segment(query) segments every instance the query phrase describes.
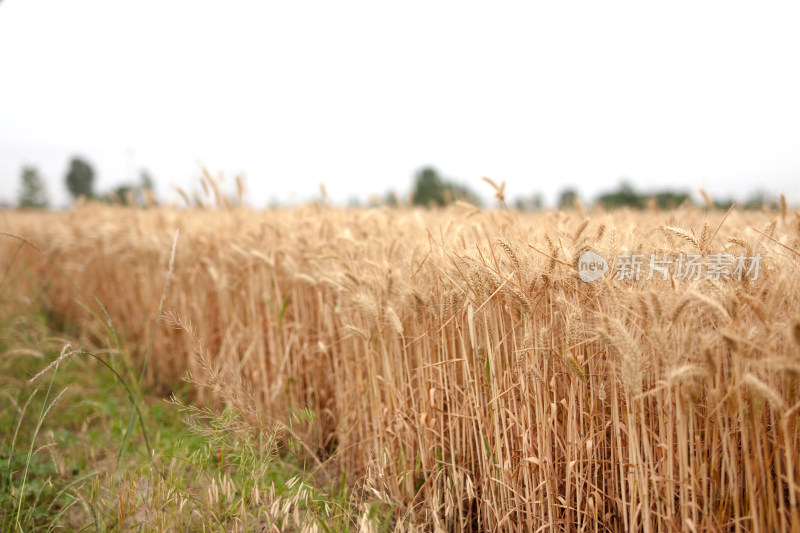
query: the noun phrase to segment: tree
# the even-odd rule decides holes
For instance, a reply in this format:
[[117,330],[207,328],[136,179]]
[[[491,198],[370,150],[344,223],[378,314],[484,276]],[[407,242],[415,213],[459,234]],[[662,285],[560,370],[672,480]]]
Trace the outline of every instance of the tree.
[[154,181],[149,171],[145,169],[141,169],[140,174],[140,188],[143,190],[147,190],[153,192],[154,188]]
[[106,194],[103,199],[111,203],[118,203],[125,206],[131,205],[136,203],[136,196],[135,198],[136,189],[128,185],[123,184],[114,188],[111,192]]
[[158,204],[153,192],[155,185],[152,176],[146,169],[141,169],[139,175],[139,184],[123,183],[113,188],[108,192],[102,195],[100,199],[106,202],[126,206],[131,206],[146,207]]
[[413,204],[426,206],[432,203],[439,205],[444,205],[444,196],[443,192],[444,184],[435,169],[428,167],[423,169],[416,174],[414,190],[412,198]]
[[770,199],[766,192],[762,190],[756,190],[749,195],[742,203],[741,205],[744,209],[751,210],[761,210],[762,208],[775,209],[779,206],[776,200]]
[[533,212],[540,210],[544,203],[543,198],[541,193],[538,192],[528,196],[517,198],[514,204],[515,209],[520,211]]
[[480,201],[477,195],[470,191],[466,186],[445,180],[441,178],[436,170],[430,167],[425,167],[416,174],[412,200],[412,204],[426,207],[432,205],[443,206],[455,201],[460,200],[466,201],[479,206]]
[[645,198],[637,193],[628,182],[622,181],[619,186],[618,190],[613,192],[607,193],[600,196],[597,201],[601,205],[607,209],[612,209],[625,207],[629,207],[639,209],[643,208],[645,203]]
[[78,157],[74,157],[70,162],[70,166],[66,178],[66,185],[71,195],[76,199],[82,196],[89,198],[94,198],[93,184],[94,180],[94,172],[91,166],[85,161]]
[[576,190],[572,188],[565,188],[560,194],[558,204],[559,209],[571,209],[575,208],[575,203],[578,198],[578,194]]
[[20,207],[27,208],[46,208],[49,203],[45,184],[41,178],[37,169],[32,166],[26,166],[22,168],[21,179],[21,188],[19,192],[18,202]]
[[658,207],[662,209],[675,209],[687,201],[691,203],[690,197],[688,193],[681,191],[662,191],[654,194],[653,197]]
[[383,205],[392,207],[396,207],[400,205],[400,201],[396,191],[392,190],[388,190],[385,194],[383,198]]
[[[153,206],[158,204],[155,194],[155,183],[153,178],[149,171],[145,169],[141,169],[140,174],[140,182],[139,193],[141,205],[144,207]],[[244,193],[240,192],[238,200],[240,203],[242,200],[242,196]],[[238,178],[237,179],[237,183],[239,183]]]

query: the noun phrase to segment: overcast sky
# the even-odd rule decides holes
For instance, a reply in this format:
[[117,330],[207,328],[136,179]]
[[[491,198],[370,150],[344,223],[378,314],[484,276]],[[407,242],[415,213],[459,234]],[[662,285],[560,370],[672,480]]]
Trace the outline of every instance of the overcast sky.
[[551,203],[562,188],[575,185],[587,199],[616,186],[624,176],[644,191],[670,187],[743,198],[757,188],[786,193],[792,203],[800,203],[800,8],[795,4],[711,2],[468,3],[460,2],[318,2],[3,0],[0,4],[0,201],[15,202],[22,164],[37,165],[47,180],[54,203],[67,204],[64,176],[71,156],[79,153],[95,166],[98,191],[137,177],[142,166],[152,172],[163,200],[177,199],[172,186],[195,187],[202,165],[230,176],[246,172],[252,204],[306,200],[317,194],[321,181],[337,201],[395,190],[407,194],[415,170],[427,164],[489,196],[481,175],[506,183],[510,196],[542,192]]

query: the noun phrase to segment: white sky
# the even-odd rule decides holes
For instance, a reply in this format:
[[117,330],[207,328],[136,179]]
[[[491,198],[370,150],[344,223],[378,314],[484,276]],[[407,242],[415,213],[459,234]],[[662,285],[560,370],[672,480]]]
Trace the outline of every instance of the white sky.
[[67,204],[64,176],[71,155],[84,155],[95,167],[99,192],[137,176],[139,167],[150,169],[163,199],[176,199],[172,186],[196,187],[201,164],[230,175],[246,171],[253,205],[309,199],[318,194],[318,182],[324,182],[331,197],[338,201],[396,190],[407,194],[415,170],[428,163],[489,197],[481,176],[507,182],[510,197],[541,191],[550,203],[565,186],[577,186],[585,199],[617,186],[624,175],[639,189],[705,187],[712,195],[744,197],[757,188],[786,193],[791,203],[800,203],[800,9],[799,4],[675,2],[654,3],[566,2],[469,4],[462,2],[319,2],[4,0],[0,3],[0,201],[15,202],[22,164],[38,165],[56,204]]

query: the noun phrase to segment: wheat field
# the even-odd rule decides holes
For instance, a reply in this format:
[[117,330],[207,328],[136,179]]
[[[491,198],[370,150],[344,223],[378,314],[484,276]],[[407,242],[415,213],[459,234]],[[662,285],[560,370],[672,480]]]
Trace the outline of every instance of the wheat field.
[[[259,212],[242,208],[133,209],[89,204],[63,213],[4,212],[0,245],[7,308],[38,298],[64,323],[73,323],[86,343],[103,343],[103,324],[86,310],[101,302],[121,334],[145,348],[153,330],[167,276],[171,280],[147,369],[149,378],[167,393],[188,373],[212,376],[195,401],[213,400],[235,409],[254,424],[283,418],[290,409],[310,409],[317,423],[296,427],[312,465],[353,482],[365,479],[373,496],[394,506],[397,523],[435,531],[800,531],[800,269],[800,213],[788,211],[715,211],[685,206],[673,211],[545,211],[533,214],[502,210],[481,211],[462,204],[435,211],[384,208],[349,210],[318,204]],[[758,278],[730,279],[612,279],[619,257],[695,254],[706,267],[714,254],[761,256]],[[606,277],[588,284],[579,278],[579,253],[588,248],[605,258],[612,269]],[[172,326],[190,324],[194,337]]]

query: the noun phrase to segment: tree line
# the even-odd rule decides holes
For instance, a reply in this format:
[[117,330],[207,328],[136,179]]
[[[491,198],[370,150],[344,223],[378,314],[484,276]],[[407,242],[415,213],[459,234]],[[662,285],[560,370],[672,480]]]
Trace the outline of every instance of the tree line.
[[[84,158],[72,157],[63,181],[73,199],[99,200],[111,203],[143,206],[155,204],[153,177],[146,170],[141,169],[138,183],[125,183],[101,194],[95,193],[95,171]],[[434,167],[423,167],[415,174],[408,204],[425,207],[442,207],[460,200],[479,207],[482,203],[479,196],[467,186],[455,180],[442,177]],[[636,190],[630,183],[622,181],[617,189],[600,195],[595,199],[594,204],[608,209],[625,208],[641,209],[655,207],[661,209],[675,208],[685,203],[692,203],[689,193],[684,191],[665,190],[652,193],[644,193]],[[28,165],[22,168],[18,196],[18,206],[22,208],[47,208],[50,204],[46,185],[36,167]],[[567,187],[559,193],[556,205],[559,209],[571,209],[581,204],[580,194],[575,188]],[[760,209],[764,206],[774,208],[778,203],[768,198],[763,192],[756,192],[739,204],[746,209]],[[534,194],[524,198],[519,198],[509,206],[524,211],[534,211],[542,208],[544,203],[541,194]],[[396,194],[389,192],[381,199],[370,203],[381,203],[385,205],[397,205],[401,203]],[[733,199],[719,200],[706,199],[719,209],[727,209],[733,203]]]
[[[601,194],[591,203],[609,210],[621,208],[644,209],[648,208],[669,209],[676,208],[686,203],[693,204],[689,192],[678,190],[663,190],[650,193],[638,191],[628,182],[623,180],[617,189]],[[429,206],[442,206],[459,200],[468,202],[479,207],[482,203],[477,195],[467,187],[455,181],[442,178],[433,167],[427,167],[416,173],[411,200],[412,205]],[[769,198],[763,191],[756,191],[737,205],[745,209],[777,208],[778,200]],[[580,193],[575,188],[567,187],[559,193],[556,205],[559,209],[571,209],[581,205]],[[544,204],[541,194],[534,194],[525,198],[519,198],[509,206],[524,211],[534,211],[542,208]],[[704,194],[707,204],[719,209],[727,209],[734,203],[734,199],[712,199]]]
[[[66,188],[75,202],[80,199],[97,200],[125,205],[148,205],[154,202],[154,180],[146,169],[140,170],[139,183],[125,183],[101,194],[97,194],[95,190],[95,173],[93,168],[85,159],[78,157],[73,157],[70,161],[64,180]],[[21,171],[20,182],[20,188],[18,192],[18,206],[22,208],[48,208],[50,204],[49,196],[46,184],[37,168],[32,165],[24,165]]]

